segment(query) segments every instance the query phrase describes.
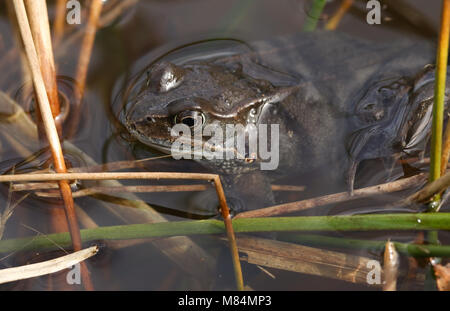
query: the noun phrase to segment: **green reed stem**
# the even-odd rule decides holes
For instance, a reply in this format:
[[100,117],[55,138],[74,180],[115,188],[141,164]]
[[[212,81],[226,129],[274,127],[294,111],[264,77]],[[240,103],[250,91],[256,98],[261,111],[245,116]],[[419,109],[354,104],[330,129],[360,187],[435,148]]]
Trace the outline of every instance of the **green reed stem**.
[[306,20],[304,25],[303,27],[303,31],[312,31],[316,29],[318,21],[321,15],[323,10],[326,3],[326,0],[314,0],[314,2],[311,9],[307,14]]
[[[417,214],[395,214],[340,216],[322,216],[278,217],[238,219],[233,221],[234,232],[266,232],[289,231],[360,231],[383,230],[450,230],[450,213],[419,213]],[[101,227],[81,230],[81,235],[83,242],[102,240],[116,240],[193,235],[220,234],[225,233],[224,222],[217,220],[199,220],[197,221],[185,221]],[[0,253],[6,253],[21,250],[34,250],[53,247],[57,244],[62,247],[70,246],[70,237],[66,232],[41,236],[6,240],[0,241]]]
[[[379,241],[355,239],[333,237],[320,235],[298,234],[287,233],[278,236],[278,238],[284,241],[315,246],[330,247],[348,249],[364,250],[365,249],[375,251],[383,251],[385,247],[386,241]],[[415,257],[450,257],[450,246],[434,245],[424,245],[404,243],[392,241],[395,245],[397,251],[405,255]]]
[[[440,177],[441,171],[442,143],[444,112],[444,105],[446,82],[446,77],[450,28],[450,0],[443,0],[442,5],[441,26],[440,30],[436,61],[436,70],[435,87],[433,113],[431,146],[430,169],[430,181],[434,181]],[[432,210],[436,208],[440,199],[438,194],[434,199],[434,204],[430,205]]]

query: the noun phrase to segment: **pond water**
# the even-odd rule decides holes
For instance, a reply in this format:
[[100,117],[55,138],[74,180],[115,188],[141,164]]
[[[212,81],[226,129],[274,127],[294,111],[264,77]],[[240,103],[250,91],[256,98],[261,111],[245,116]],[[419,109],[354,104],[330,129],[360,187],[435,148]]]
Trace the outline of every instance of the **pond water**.
[[[243,181],[234,182],[235,174],[228,174],[225,183],[231,190],[226,190],[231,205],[239,212],[241,198],[244,206],[267,206],[306,199],[348,190],[351,162],[359,162],[355,172],[355,189],[395,180],[427,169],[427,165],[418,163],[427,138],[418,131],[422,144],[413,144],[414,130],[408,132],[407,146],[410,154],[394,158],[398,119],[416,113],[414,106],[403,109],[383,105],[381,112],[376,108],[358,105],[372,89],[368,86],[385,80],[397,96],[403,90],[400,78],[407,75],[409,85],[427,74],[422,68],[433,60],[440,16],[440,1],[381,1],[381,25],[369,25],[366,21],[365,1],[356,1],[342,19],[336,31],[322,31],[306,34],[301,32],[314,1],[289,0],[229,1],[217,0],[165,1],[133,0],[113,21],[108,20],[98,30],[90,63],[80,121],[73,132],[73,114],[69,116],[63,130],[68,136],[64,145],[65,155],[73,168],[156,157],[126,171],[185,172],[224,172],[218,166],[185,160],[173,160],[153,144],[144,144],[141,137],[129,133],[136,103],[143,105],[143,115],[159,116],[161,112],[148,107],[151,103],[191,98],[191,93],[211,97],[219,95],[206,89],[219,81],[222,93],[243,80],[249,85],[254,82],[262,90],[280,94],[282,89],[302,85],[300,91],[287,98],[287,113],[298,116],[279,127],[290,137],[299,138],[294,143],[280,144],[280,169],[263,174],[270,177],[262,182],[258,173],[242,174]],[[97,241],[101,246],[100,253],[88,262],[95,288],[101,290],[235,290],[234,274],[228,246],[217,234],[182,238],[120,241]],[[78,197],[74,203],[99,226],[145,223],[152,219],[174,221],[190,219],[220,219],[213,191],[194,192],[119,194]],[[379,286],[344,281],[250,264],[243,260],[244,283],[256,290],[380,290]],[[23,75],[14,29],[11,25],[7,6],[3,2],[0,6],[0,69],[4,73],[0,79],[0,88],[34,117],[34,112],[29,79]],[[22,173],[48,168],[50,154],[38,144],[9,123],[0,120],[3,135],[0,135],[0,168],[3,173]],[[60,200],[31,194],[17,207],[7,223],[3,239],[53,233],[55,226],[50,219],[62,209]],[[413,212],[424,210],[422,206],[398,207],[393,204],[419,188],[420,184],[406,191],[323,206],[289,214],[301,216],[342,215],[394,212]],[[187,95],[181,91],[172,97],[172,89],[157,95],[146,90],[146,83],[162,60],[171,62],[188,72],[198,73],[203,82],[190,84]],[[73,84],[81,39],[76,27],[70,27],[55,51],[60,88],[70,99],[73,95]],[[66,270],[51,278],[43,277],[1,285],[1,290],[19,290],[82,289],[66,282]],[[389,238],[402,242],[414,242],[419,233],[411,231],[379,231],[375,232],[313,232],[327,236],[382,241]],[[52,250],[18,251],[13,254],[0,254],[0,267],[4,268],[48,259],[65,253],[54,246]],[[427,270],[422,261],[414,272],[408,257],[402,256],[398,289],[424,289],[423,279]],[[326,249],[382,261],[382,252],[369,246],[349,250],[334,246]],[[157,212],[112,203],[114,197],[144,200]],[[342,2],[333,0],[327,2],[317,27],[322,30]],[[205,182],[155,181],[120,181],[124,185],[190,185]],[[270,195],[261,190],[270,183],[303,187],[303,191],[275,191]],[[298,232],[283,234],[262,234],[258,238],[292,240]],[[106,183],[79,182],[72,184],[74,189],[111,185]],[[4,184],[1,193],[1,211],[7,205],[8,185]],[[105,14],[111,14],[119,1],[105,1]],[[181,255],[174,249],[183,243],[194,248]],[[444,244],[450,240],[449,232],[439,232],[439,239]],[[241,66],[244,73],[236,83],[234,66]],[[235,63],[217,64],[215,60],[238,57]],[[49,2],[50,19],[55,15],[54,2]],[[148,130],[147,137],[167,128],[161,128]],[[14,192],[12,202],[21,198],[24,192]],[[84,216],[81,227],[93,226]],[[1,115],[11,113],[6,106],[1,108]],[[298,97],[310,106],[297,105]],[[220,79],[226,69],[228,82]],[[411,165],[401,165],[400,160],[410,161]],[[444,204],[440,211],[448,211],[448,205]],[[401,85],[395,90],[393,81]]]

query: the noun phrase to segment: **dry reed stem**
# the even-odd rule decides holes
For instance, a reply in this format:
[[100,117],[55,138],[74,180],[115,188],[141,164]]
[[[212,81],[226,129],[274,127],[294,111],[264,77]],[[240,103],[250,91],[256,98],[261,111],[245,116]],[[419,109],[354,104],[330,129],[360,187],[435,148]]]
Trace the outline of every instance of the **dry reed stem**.
[[[140,0],[120,0],[120,4],[116,5],[121,9],[113,9],[107,12],[100,17],[98,23],[98,27],[102,27],[111,22],[121,14],[123,10],[136,4]],[[69,48],[77,44],[77,41],[83,36],[86,26],[79,27],[74,33],[69,36],[63,41],[62,40],[58,48],[57,52],[58,56],[62,55],[67,52]]]
[[367,197],[378,194],[401,191],[411,187],[417,185],[421,182],[426,180],[427,174],[422,173],[411,177],[388,183],[355,190],[352,196],[347,192],[332,194],[305,200],[288,203],[246,212],[238,214],[235,218],[263,217],[283,214],[308,209],[333,203],[337,203],[344,202]]
[[284,270],[330,278],[353,283],[363,284],[367,285],[367,276],[371,270],[369,263],[371,259],[366,257],[351,255],[339,252],[326,250],[285,242],[246,236],[238,238],[237,243],[240,252],[248,255],[242,260],[252,264]]
[[383,291],[396,291],[397,287],[398,269],[399,269],[400,261],[399,255],[395,248],[395,245],[390,240],[385,243],[384,258],[384,263],[383,267],[385,279],[383,286]]
[[[59,136],[62,137],[62,122],[57,117],[60,113],[60,107],[55,66],[51,39],[49,22],[47,12],[46,0],[24,0],[35,46],[39,61],[40,67],[52,113]],[[49,210],[51,231],[56,232],[65,232],[69,231],[69,226],[66,220],[65,210],[53,206]],[[45,135],[40,118],[38,118],[39,137],[43,138]],[[39,113],[39,106],[36,111]]]
[[76,130],[78,126],[81,115],[82,107],[82,99],[84,95],[86,84],[87,73],[92,52],[99,18],[101,12],[103,1],[101,0],[91,0],[90,6],[88,22],[85,29],[85,33],[80,51],[75,79],[77,83],[77,90],[75,93],[75,107],[73,117],[72,115],[73,122],[68,133],[70,137]]
[[340,6],[336,12],[330,19],[325,26],[325,29],[330,30],[335,30],[344,16],[352,5],[353,4],[353,0],[343,0]]
[[101,164],[91,166],[81,167],[77,167],[68,170],[71,172],[96,172],[111,171],[127,169],[139,167],[142,163],[155,160],[173,157],[169,154],[170,155],[165,155],[148,158],[138,160],[128,161],[118,161]]
[[[54,118],[60,114],[60,109],[56,73],[51,39],[49,22],[47,12],[47,8],[45,0],[25,0],[26,7],[35,46],[39,61],[41,71],[50,105],[51,110]],[[61,131],[61,125],[57,124],[58,131]]]
[[53,25],[53,39],[55,46],[58,45],[64,33],[64,28],[66,21],[66,0],[57,0],[56,5],[56,13]]
[[103,0],[92,0],[90,5],[90,9],[88,21],[85,31],[85,35],[82,44],[78,62],[78,67],[76,75],[76,80],[79,86],[80,98],[83,95],[85,87],[87,72],[95,38],[98,20],[101,12]]
[[[59,173],[67,171],[60,143],[58,133],[53,118],[42,75],[40,69],[39,62],[32,36],[23,0],[13,0],[14,6],[28,61],[31,71],[43,123],[48,142],[49,142],[54,162],[55,170]],[[66,214],[73,245],[75,251],[81,250],[82,244],[78,225],[71,195],[71,189],[66,180],[60,180],[59,183],[65,206]],[[84,285],[86,289],[93,289],[91,281],[86,268],[82,264],[82,270]]]
[[417,202],[424,203],[431,199],[437,194],[442,192],[450,186],[450,173],[448,172],[438,179],[428,184],[422,189],[406,198],[405,201],[406,203]]
[[56,174],[48,173],[38,174],[40,173],[26,174],[2,175],[0,177],[0,182],[15,182],[19,181],[23,182],[28,181],[50,181],[73,180],[113,180],[136,179],[171,179],[194,180],[204,180],[213,181],[219,176],[215,174],[197,173],[160,172],[102,172],[98,173],[60,173]]
[[[211,187],[207,185],[169,185],[171,186],[163,185],[159,185],[153,186],[133,186],[111,187],[92,187],[80,190],[72,193],[73,198],[78,198],[92,195],[97,194],[116,193],[125,192],[142,193],[165,192],[184,192],[203,191]],[[40,192],[36,192],[35,194],[42,197],[59,197],[59,193]]]
[[0,270],[0,284],[21,280],[41,276],[50,274],[70,268],[74,265],[79,263],[95,255],[98,251],[98,246],[93,246],[88,248],[54,259],[38,263],[11,268],[3,269]]
[[446,263],[448,264],[445,266],[438,264],[433,266],[436,277],[436,281],[439,291],[450,291],[450,263]]
[[205,180],[213,181],[219,176],[215,174],[193,173],[160,172],[103,172],[101,173],[65,173],[53,174],[49,173],[39,174],[25,174],[3,175],[0,176],[0,182],[35,181],[50,181],[73,180],[79,179],[82,180],[95,180],[140,179],[162,179]]
[[272,192],[273,191],[283,191],[290,192],[288,191],[299,192],[304,191],[306,187],[305,186],[289,185],[271,185]]
[[108,12],[102,16],[100,17],[99,24],[101,26],[108,24],[114,21],[114,19],[118,16],[125,10],[129,7],[130,7],[138,3],[139,0],[120,0],[112,9],[108,10]]
[[[73,192],[72,193],[73,199],[100,193],[112,193],[125,192],[142,193],[165,192],[184,192],[205,191],[211,187],[208,185],[195,184],[191,185],[160,185],[138,186],[96,186],[83,189]],[[24,191],[47,190],[51,190],[58,189],[58,185],[54,183],[37,182],[39,183],[29,183],[13,184],[12,191],[17,192]],[[303,191],[305,187],[284,185],[272,185],[272,191]],[[35,192],[35,195],[43,197],[60,197],[60,193],[44,192]]]
[[236,242],[235,234],[232,225],[231,215],[230,215],[220,178],[217,174],[214,180],[215,184],[220,206],[220,210],[224,221],[230,248],[234,270],[237,288],[240,292],[244,290],[244,283],[243,279],[241,266],[239,258],[239,254]]

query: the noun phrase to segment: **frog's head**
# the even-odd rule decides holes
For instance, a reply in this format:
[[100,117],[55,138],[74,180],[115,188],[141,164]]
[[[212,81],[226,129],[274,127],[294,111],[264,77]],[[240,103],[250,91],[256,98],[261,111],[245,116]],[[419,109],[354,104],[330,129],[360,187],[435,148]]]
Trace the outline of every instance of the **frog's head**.
[[[180,65],[164,61],[152,65],[146,73],[146,79],[141,82],[142,87],[133,99],[127,98],[127,110],[125,114],[125,124],[129,132],[142,143],[169,154],[172,143],[178,138],[172,135],[171,130],[176,124],[182,124],[190,128],[192,133],[199,128],[204,128],[210,124],[220,125],[223,129],[226,124],[240,124],[245,127],[251,123],[257,125],[267,106],[281,102],[294,91],[295,87],[289,86],[288,77],[253,62],[245,62],[238,55],[225,59],[191,61]],[[209,137],[202,137],[202,144],[207,141]],[[281,83],[277,84],[272,83],[273,79]],[[265,80],[261,77],[270,77]]]

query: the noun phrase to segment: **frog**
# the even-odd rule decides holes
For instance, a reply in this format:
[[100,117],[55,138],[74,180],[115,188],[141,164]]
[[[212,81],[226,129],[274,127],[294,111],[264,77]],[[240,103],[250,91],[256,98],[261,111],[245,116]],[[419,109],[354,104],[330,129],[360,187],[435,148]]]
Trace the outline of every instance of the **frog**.
[[[395,78],[379,79],[366,88],[361,96],[357,101],[355,107],[355,114],[361,126],[351,134],[348,144],[350,163],[347,179],[349,190],[352,194],[356,170],[359,163],[365,160],[380,158],[386,159],[391,162],[390,166],[399,159],[416,156],[422,161],[430,141],[433,112],[435,78],[436,70],[434,65],[427,64],[418,73],[411,77],[404,76]],[[444,109],[444,121],[447,122],[449,110],[450,83],[445,88]]]
[[[322,185],[319,191],[334,192],[345,188],[352,192],[358,163],[367,159],[395,157],[398,152],[422,151],[429,136],[430,120],[430,86],[434,78],[434,68],[423,66],[433,62],[434,46],[427,42],[400,41],[393,44],[375,43],[344,34],[319,32],[296,34],[253,43],[250,50],[229,55],[225,53],[211,53],[212,56],[164,60],[160,58],[139,74],[139,90],[124,98],[121,119],[128,132],[139,142],[169,155],[178,137],[171,132],[176,125],[182,125],[194,131],[214,124],[223,129],[228,125],[242,124],[247,137],[249,125],[278,125],[279,166],[275,170],[267,171],[260,170],[263,159],[248,154],[238,159],[196,159],[201,164],[222,177],[227,199],[237,212],[265,207],[276,203],[270,182],[284,175],[304,176],[309,185]],[[210,138],[206,136],[194,143],[204,147]]]

